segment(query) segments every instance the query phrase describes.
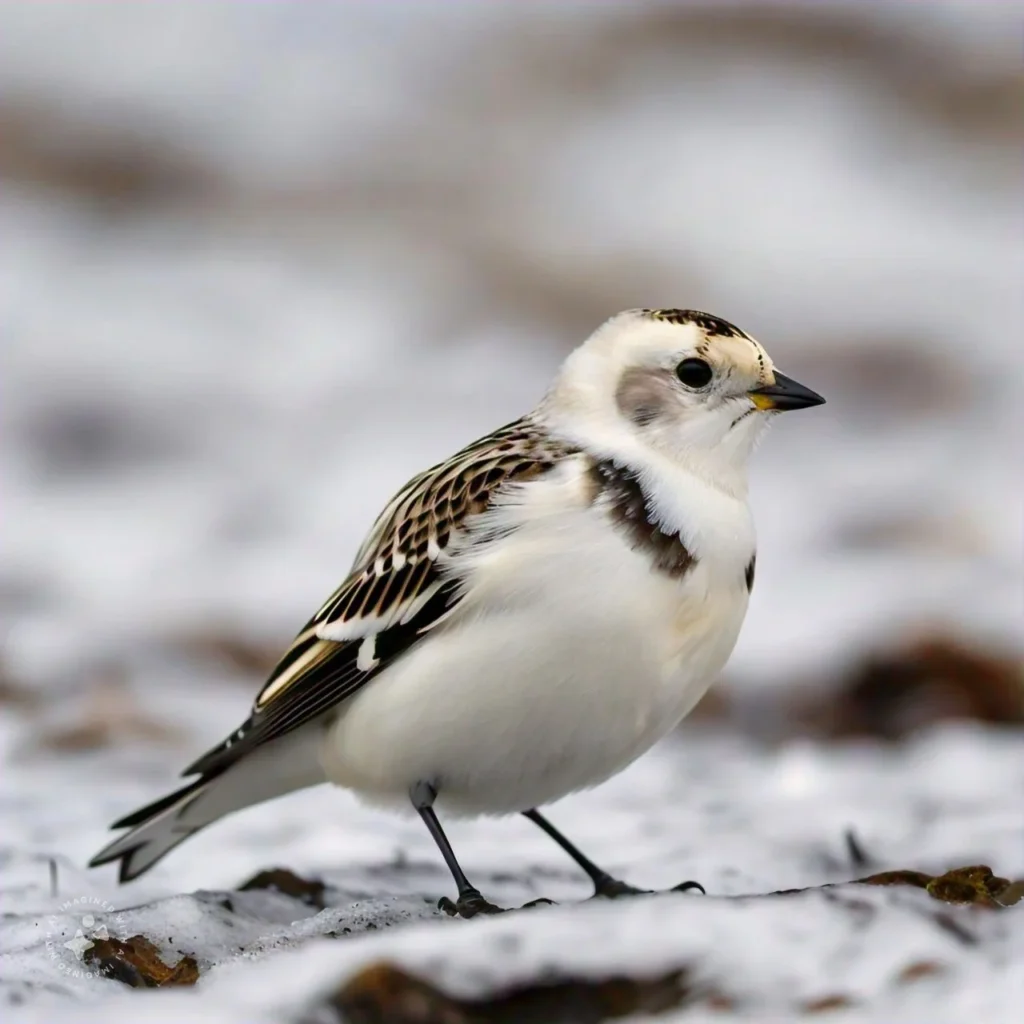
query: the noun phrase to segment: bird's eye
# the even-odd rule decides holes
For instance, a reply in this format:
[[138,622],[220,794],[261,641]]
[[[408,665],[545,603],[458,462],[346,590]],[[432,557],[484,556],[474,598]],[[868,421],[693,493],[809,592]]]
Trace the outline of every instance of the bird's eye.
[[687,358],[677,366],[676,373],[680,381],[687,387],[695,390],[705,387],[710,381],[713,375],[711,366],[701,358]]

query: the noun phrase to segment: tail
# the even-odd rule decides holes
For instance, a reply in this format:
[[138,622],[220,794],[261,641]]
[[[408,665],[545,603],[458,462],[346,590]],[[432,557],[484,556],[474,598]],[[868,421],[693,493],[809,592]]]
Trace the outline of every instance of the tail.
[[111,827],[131,829],[95,854],[89,864],[90,868],[120,860],[119,879],[121,883],[133,880],[150,868],[177,846],[206,826],[235,811],[325,781],[316,756],[315,736],[306,730],[299,730],[253,751],[233,765],[209,774],[115,822]]
[[[88,867],[96,867],[116,860],[120,860],[119,881],[123,883],[134,879],[147,870],[175,847],[214,819],[206,815],[188,814],[190,807],[216,786],[218,778],[201,779],[115,822],[111,828],[132,828],[129,832],[110,843],[92,858]],[[206,821],[199,821],[198,817],[206,817]]]

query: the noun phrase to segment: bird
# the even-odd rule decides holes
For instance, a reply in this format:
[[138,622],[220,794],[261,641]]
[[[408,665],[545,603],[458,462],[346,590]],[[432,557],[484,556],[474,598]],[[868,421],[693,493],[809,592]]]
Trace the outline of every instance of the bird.
[[569,354],[536,408],[412,478],[385,506],[358,550],[349,574],[299,632],[258,693],[243,725],[184,770],[187,785],[112,824],[125,831],[91,859],[91,868],[117,860],[121,883],[135,879],[191,835],[230,812],[327,781],[382,809],[418,815],[439,849],[455,883],[456,899],[440,898],[440,909],[462,917],[501,912],[468,879],[441,824],[441,817],[524,815],[548,834],[590,878],[596,896],[614,897],[644,892],[600,869],[537,809],[615,776],[676,727],[698,702],[725,664],[737,640],[755,578],[756,539],[748,495],[748,460],[771,418],[782,412],[821,405],[824,398],[777,370],[759,341],[724,319],[698,310],[643,307],[615,314]]

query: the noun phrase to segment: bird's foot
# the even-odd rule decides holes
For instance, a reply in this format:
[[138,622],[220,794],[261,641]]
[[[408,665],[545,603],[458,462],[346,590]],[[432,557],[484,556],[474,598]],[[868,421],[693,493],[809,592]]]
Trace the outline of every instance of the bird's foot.
[[613,899],[631,896],[652,894],[651,890],[644,890],[614,878],[607,876],[595,883],[595,890],[594,897]]
[[[507,912],[517,908],[504,908],[491,903],[484,898],[477,889],[469,889],[459,894],[457,900],[453,901],[447,897],[442,897],[438,902],[438,908],[453,917],[471,918],[480,915],[490,915]],[[554,901],[544,898],[538,898],[523,905],[520,909],[528,909],[546,905],[554,905]]]
[[487,901],[477,889],[468,889],[459,893],[456,902],[445,896],[438,901],[438,908],[453,917],[471,918],[478,915],[491,915],[505,912],[507,908],[500,907]]
[[[605,876],[595,882],[595,898],[599,897],[608,899],[612,899],[640,895],[651,895],[653,891],[638,888],[609,876]],[[683,882],[666,891],[675,892],[683,892],[696,890],[705,895],[705,889],[700,883],[691,880]]]

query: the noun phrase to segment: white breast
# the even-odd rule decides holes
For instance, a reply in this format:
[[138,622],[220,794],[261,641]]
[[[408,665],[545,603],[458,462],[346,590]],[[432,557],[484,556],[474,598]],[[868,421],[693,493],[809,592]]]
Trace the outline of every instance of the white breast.
[[[741,537],[741,526],[708,526],[700,533],[697,563],[681,581],[652,573],[647,556],[632,549],[584,494],[586,482],[577,466],[524,486],[515,498],[493,514],[492,526],[517,526],[501,540],[455,552],[455,566],[468,582],[468,592],[454,615],[417,647],[350,700],[331,729],[322,759],[329,778],[376,801],[404,806],[409,786],[422,779],[438,786],[441,806],[457,813],[505,813],[527,809],[600,782],[619,771],[675,726],[704,693],[732,650],[748,603],[743,571],[752,549],[715,548],[716,536]],[[745,507],[731,515],[750,522]]]

